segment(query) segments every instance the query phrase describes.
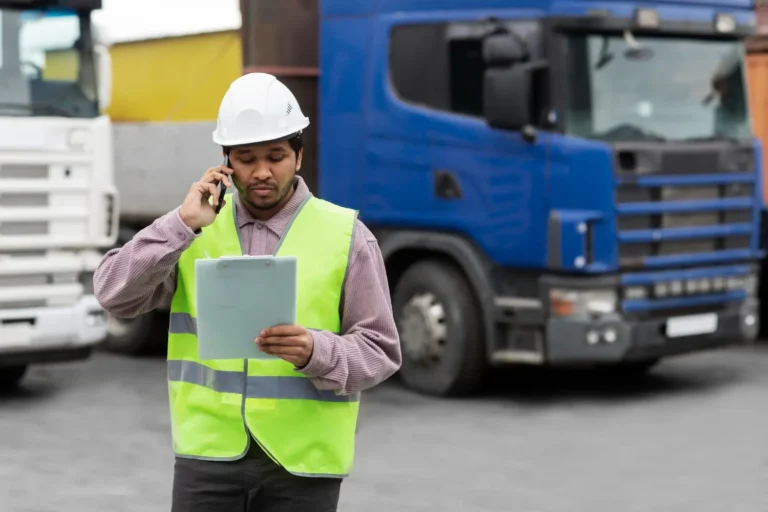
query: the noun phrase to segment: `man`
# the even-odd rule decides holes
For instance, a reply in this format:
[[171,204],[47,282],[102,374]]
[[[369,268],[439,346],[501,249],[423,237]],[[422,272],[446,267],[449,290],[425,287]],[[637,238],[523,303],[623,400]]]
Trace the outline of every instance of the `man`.
[[[274,76],[255,73],[235,79],[222,101],[213,138],[228,158],[229,166],[212,167],[192,186],[180,207],[155,221],[121,248],[108,252],[95,274],[94,285],[99,302],[113,315],[130,318],[171,302],[168,354],[168,374],[172,432],[176,460],[172,493],[173,511],[336,511],[342,479],[351,471],[360,392],[381,382],[396,372],[402,362],[399,341],[393,318],[383,260],[375,238],[352,211],[315,198],[298,175],[303,155],[301,133],[309,124],[293,94]],[[197,356],[194,261],[199,258],[238,255],[292,255],[298,257],[297,325],[277,326],[253,335],[259,349],[278,358],[251,360],[200,361]],[[219,181],[235,189],[216,214]],[[252,294],[272,293],[252,283]]]

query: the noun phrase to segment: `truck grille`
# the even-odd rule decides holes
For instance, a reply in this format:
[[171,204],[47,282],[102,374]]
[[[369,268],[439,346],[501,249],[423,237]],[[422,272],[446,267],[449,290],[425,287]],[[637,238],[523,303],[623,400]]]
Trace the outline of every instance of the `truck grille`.
[[[86,162],[38,164],[0,161],[0,252],[27,249],[68,249],[88,246],[94,244],[93,228],[90,224],[90,214],[94,206],[90,184],[92,170],[90,164]],[[106,228],[96,236],[109,235]],[[107,207],[108,198],[104,197],[103,208]]]
[[65,256],[61,253],[50,255],[45,251],[29,251],[17,252],[0,253],[0,310],[68,305],[76,302],[85,291],[85,284],[82,278],[81,261],[75,254]]
[[[649,231],[651,240],[641,242],[636,235],[637,241],[619,244],[620,265],[627,267],[642,266],[644,257],[651,256],[679,255],[737,249],[750,249],[752,237],[750,223],[752,219],[752,207],[729,210],[675,213],[652,213],[620,216],[618,220],[618,230],[630,235],[624,238],[632,239],[631,235]],[[739,198],[750,201],[754,194],[754,185],[741,183],[707,186],[644,186],[630,183],[620,185],[617,191],[617,203],[622,204],[634,204],[668,202],[677,202]],[[662,230],[681,230],[687,228],[707,228],[716,226],[723,228],[708,235],[697,238],[677,239],[664,239]],[[700,229],[701,234],[705,233],[705,229]],[[734,225],[734,229],[727,228]]]
[[83,295],[83,285],[79,280],[82,270],[82,260],[68,248],[86,246],[89,238],[89,207],[90,199],[88,177],[90,169],[88,164],[67,164],[55,163],[43,164],[0,161],[0,310],[33,308],[51,306],[67,306],[75,303]]
[[20,194],[18,195],[0,195],[0,207],[44,207],[49,205],[49,199],[47,194]]
[[678,150],[617,152],[617,165],[620,169],[616,191],[619,266],[626,269],[677,265],[675,257],[681,260],[688,255],[694,256],[698,262],[709,257],[713,262],[722,262],[737,251],[749,251],[757,234],[752,232],[755,190],[754,161],[751,149],[742,148],[702,153]]
[[746,262],[755,257],[753,249],[760,234],[755,232],[753,220],[757,204],[756,176],[753,147],[724,143],[713,144],[707,149],[669,145],[623,149],[616,152],[617,183],[615,191],[618,235],[618,254],[622,285],[622,310],[632,317],[664,317],[675,314],[690,314],[697,311],[718,311],[735,301],[740,301],[756,293],[756,269]]

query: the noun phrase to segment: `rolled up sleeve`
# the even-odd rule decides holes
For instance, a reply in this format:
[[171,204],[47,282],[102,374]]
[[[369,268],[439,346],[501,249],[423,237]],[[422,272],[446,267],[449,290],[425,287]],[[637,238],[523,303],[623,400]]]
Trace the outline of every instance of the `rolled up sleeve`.
[[176,285],[176,265],[184,250],[199,236],[182,222],[177,208],[157,220],[136,234],[133,238],[120,248],[110,250],[103,258],[94,274],[94,288],[96,297],[103,308],[113,315],[119,317],[132,318],[161,306],[170,304]]

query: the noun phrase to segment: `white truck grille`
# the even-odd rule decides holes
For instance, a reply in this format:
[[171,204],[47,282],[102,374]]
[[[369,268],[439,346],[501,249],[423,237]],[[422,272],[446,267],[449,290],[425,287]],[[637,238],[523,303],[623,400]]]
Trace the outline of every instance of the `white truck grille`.
[[62,306],[74,304],[83,294],[91,292],[90,272],[83,274],[84,266],[83,256],[75,252],[41,251],[36,253],[18,252],[0,254],[0,309],[19,309],[52,306]]
[[115,211],[118,207],[113,182],[111,159],[111,143],[107,120],[43,119],[0,118],[0,133],[5,134],[0,143],[0,310],[74,305],[86,294],[92,293],[91,274],[98,262],[98,249],[111,246],[116,238],[117,218]]
[[[28,300],[24,300],[19,297],[12,296],[8,293],[3,293],[13,288],[26,290],[47,285],[50,281],[49,276],[38,274],[26,274],[22,275],[0,275],[0,296],[5,295],[6,300],[0,303],[0,309],[21,309],[28,308],[45,307],[47,303],[46,299]],[[10,263],[10,256],[3,260],[4,266]],[[45,253],[36,256],[38,259],[46,254]],[[17,259],[21,256],[16,256]]]
[[71,249],[85,245],[88,235],[88,195],[87,176],[90,170],[87,166],[49,165],[11,163],[0,163],[0,309],[17,309],[71,305],[79,300],[84,291],[78,275],[83,269],[82,262]]
[[[38,164],[0,163],[0,251],[24,249],[44,249],[53,247],[70,248],[89,246],[89,210],[92,205],[89,183],[90,164],[65,164],[42,166]],[[106,225],[101,234],[107,236]]]

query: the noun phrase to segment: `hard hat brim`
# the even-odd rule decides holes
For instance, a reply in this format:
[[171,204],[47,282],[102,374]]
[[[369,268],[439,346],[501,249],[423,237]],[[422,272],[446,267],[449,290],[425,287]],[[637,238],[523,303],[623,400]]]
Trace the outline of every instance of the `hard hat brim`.
[[213,142],[218,145],[226,147],[259,144],[268,144],[290,139],[302,133],[310,124],[309,119],[305,117],[303,122],[298,126],[292,126],[289,131],[279,132],[274,132],[263,137],[255,140],[251,138],[227,139],[219,137],[217,129],[213,133]]

